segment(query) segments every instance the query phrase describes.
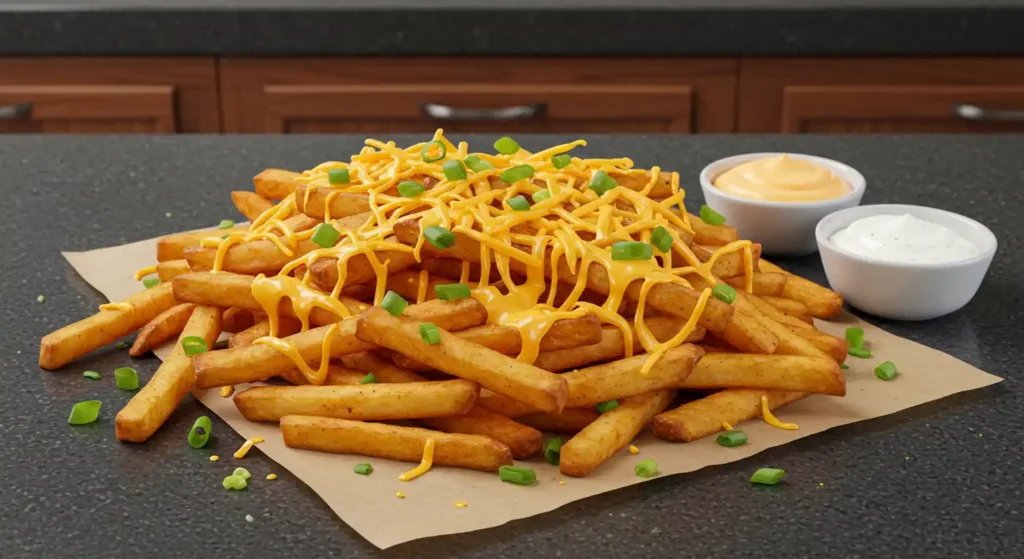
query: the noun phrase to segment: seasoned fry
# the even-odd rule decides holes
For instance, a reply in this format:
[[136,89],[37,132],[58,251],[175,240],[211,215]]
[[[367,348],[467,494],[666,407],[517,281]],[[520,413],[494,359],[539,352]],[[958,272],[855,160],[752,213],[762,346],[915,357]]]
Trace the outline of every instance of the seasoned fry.
[[[625,354],[624,338],[621,330],[613,326],[607,326],[602,329],[600,341],[595,344],[566,349],[542,351],[534,362],[534,366],[551,371],[561,371],[599,362],[622,358]],[[685,320],[676,316],[658,315],[645,317],[645,323],[659,343],[667,341],[682,329]],[[684,342],[693,342],[703,340],[705,330],[701,327],[697,327]],[[634,351],[643,351],[638,343],[634,341]]]
[[[313,282],[325,290],[333,289],[339,278],[336,258],[323,258],[314,263],[310,268]],[[347,271],[345,287],[372,281],[376,276],[366,256],[361,254],[354,256],[347,261]],[[415,256],[410,252],[378,251],[377,256],[380,262],[387,262],[388,273],[399,272],[411,267],[416,264]]]
[[162,261],[157,264],[157,274],[161,282],[170,282],[174,277],[188,273],[192,271],[186,260],[183,257],[182,259]]
[[743,309],[737,308],[734,313],[730,322],[722,334],[722,338],[732,346],[745,353],[756,353],[771,354],[776,352],[778,347],[778,340],[776,336],[757,320]]
[[706,223],[698,216],[689,213],[689,222],[694,232],[693,242],[699,245],[716,247],[726,245],[739,239],[738,233],[736,229],[727,225],[713,225]]
[[130,356],[140,356],[180,334],[191,316],[196,305],[188,303],[176,305],[161,313],[143,326],[129,351]]
[[256,193],[247,191],[231,191],[231,198],[236,208],[250,221],[257,219],[260,215],[274,206],[272,201]]
[[[760,312],[778,322],[792,328],[797,328],[810,330],[814,329],[813,324],[793,317],[781,311],[776,307],[768,303],[758,296],[743,293],[747,300]],[[794,301],[798,305],[803,305]]]
[[559,413],[539,413],[515,417],[517,421],[541,431],[564,434],[574,434],[580,431],[597,419],[601,415],[591,406],[590,408],[566,409]]
[[328,188],[314,188],[307,194],[310,187],[305,184],[300,184],[296,190],[296,204],[298,210],[308,216],[322,220],[325,216],[325,204],[328,197],[330,197],[330,218],[337,219],[370,211],[370,206],[367,195],[341,192]]
[[297,183],[293,180],[297,178],[302,174],[285,170],[269,168],[256,175],[253,180],[256,193],[266,198],[273,200],[281,200],[285,198],[296,191]]
[[814,317],[824,319],[830,318],[842,311],[843,299],[838,293],[796,275],[790,273],[772,263],[762,260],[757,264],[762,272],[779,272],[787,274],[787,281],[782,296],[786,298],[798,301],[805,304]]
[[[716,277],[727,278],[742,276],[745,272],[743,261],[744,260],[742,252],[734,252],[723,255],[717,259],[711,269],[711,273]],[[710,259],[714,251],[696,244],[691,247],[694,253],[700,260],[705,262]],[[761,244],[755,243],[751,245],[753,267],[756,271],[761,251]]]
[[692,390],[703,390],[733,388],[758,388],[787,391],[797,391],[842,396],[846,393],[845,380],[841,370],[835,361],[826,357],[812,357],[781,355],[761,355],[730,353],[712,353],[701,358],[690,375],[684,379],[678,388]]
[[349,454],[356,454],[409,462],[421,461],[426,440],[432,438],[435,442],[433,464],[489,471],[497,471],[500,466],[513,464],[513,457],[508,447],[490,438],[478,435],[452,434],[418,428],[331,418],[300,416],[287,416],[282,418],[280,423],[285,445],[294,448]]
[[40,344],[39,366],[44,369],[55,370],[88,353],[133,332],[176,304],[170,284],[160,284],[154,287],[134,294],[123,302],[131,306],[131,310],[102,310],[91,316],[64,327],[43,337]]
[[[760,296],[781,296],[787,279],[787,275],[780,273],[768,273],[761,272],[753,274],[753,294]],[[730,285],[738,289],[746,289],[746,278],[742,275],[739,276],[730,278],[724,280]]]
[[517,417],[537,413],[537,410],[530,406],[515,399],[484,388],[480,392],[478,399],[478,404],[500,414],[510,417]]
[[[271,240],[256,240],[235,245],[226,250],[222,270],[240,274],[255,275],[259,274],[274,275],[295,258],[321,248],[310,240],[300,240],[291,248],[292,254],[288,255],[282,252]],[[186,249],[183,255],[193,270],[200,271],[212,271],[218,248],[200,248],[197,242],[197,246]]]
[[798,336],[808,341],[821,351],[829,355],[838,363],[842,363],[846,360],[849,348],[849,344],[845,339],[834,336],[812,329],[795,328],[791,326],[786,325],[790,330]]
[[813,325],[813,316],[807,306],[800,302],[795,300],[781,297],[766,296],[762,298],[764,302],[770,305],[782,313],[801,321]]
[[201,240],[208,237],[219,237],[226,234],[243,234],[248,230],[244,225],[225,230],[214,228],[175,234],[162,237],[157,241],[157,261],[161,262],[184,259],[187,249],[199,247]]
[[231,307],[224,312],[223,321],[223,331],[234,334],[251,327],[255,322],[253,312],[249,310],[235,307]]
[[766,394],[769,408],[773,410],[804,397],[807,393],[751,389],[730,389],[721,391],[701,399],[686,403],[675,409],[655,416],[652,423],[654,432],[657,437],[667,440],[681,442],[690,442],[722,430],[722,422],[735,425],[761,415],[761,396]]
[[568,384],[568,398],[565,405],[571,408],[581,408],[595,405],[601,402],[628,397],[668,388],[675,388],[682,385],[693,370],[695,364],[703,355],[704,351],[692,344],[684,344],[667,351],[646,375],[641,373],[641,369],[647,360],[649,355],[643,354],[602,365],[595,366],[566,373],[561,376]]
[[799,355],[813,357],[827,357],[827,355],[808,341],[796,335],[788,328],[758,310],[750,301],[745,293],[738,292],[734,304],[739,312],[747,313],[771,333],[778,341],[776,352],[783,355]]
[[[230,337],[228,344],[229,348],[242,347],[250,345],[257,339],[261,337],[268,336],[270,332],[270,325],[268,319],[262,319],[249,328],[238,333]],[[278,332],[279,337],[286,337],[299,332],[301,325],[298,320],[286,317],[279,317]]]

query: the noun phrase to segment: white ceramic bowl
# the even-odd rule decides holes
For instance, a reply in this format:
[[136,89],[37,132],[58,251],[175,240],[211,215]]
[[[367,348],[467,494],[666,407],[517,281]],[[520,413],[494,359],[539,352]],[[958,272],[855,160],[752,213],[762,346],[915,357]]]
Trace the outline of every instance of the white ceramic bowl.
[[[947,211],[921,206],[888,204],[862,206],[839,211],[826,217],[817,225],[815,233],[822,261],[829,283],[852,306],[869,313],[886,318],[913,321],[935,318],[960,309],[973,298],[984,278],[997,248],[997,239],[987,227],[972,219]],[[964,261],[937,264],[884,262],[853,254],[838,247],[829,240],[832,235],[858,219],[878,215],[902,215],[906,214],[946,227],[978,247],[981,253]]]
[[743,198],[724,192],[713,186],[714,180],[724,172],[749,161],[781,155],[781,153],[750,153],[723,158],[705,167],[700,174],[700,182],[706,202],[709,206],[726,218],[726,223],[736,228],[741,239],[748,239],[760,243],[765,254],[803,255],[813,253],[817,248],[814,236],[814,228],[822,218],[833,212],[858,205],[866,188],[866,181],[861,173],[849,166],[834,160],[809,155],[788,153],[789,157],[811,161],[828,169],[852,188],[851,192],[840,198],[817,202],[767,202]]

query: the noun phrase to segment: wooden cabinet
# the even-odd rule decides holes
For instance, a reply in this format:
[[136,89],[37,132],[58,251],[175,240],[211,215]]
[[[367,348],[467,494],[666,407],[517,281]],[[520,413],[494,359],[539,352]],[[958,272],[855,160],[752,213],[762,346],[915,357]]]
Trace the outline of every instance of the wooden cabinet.
[[738,128],[741,133],[945,133],[1024,132],[1024,60],[1011,58],[908,59],[745,59],[740,62]]
[[47,58],[43,59],[0,59],[0,133],[129,133],[220,132],[215,63],[213,59]]
[[389,59],[311,59],[221,60],[220,68],[225,131],[244,133],[428,133],[439,127],[453,132],[676,133],[733,131],[736,60],[730,59],[547,59],[393,58]]

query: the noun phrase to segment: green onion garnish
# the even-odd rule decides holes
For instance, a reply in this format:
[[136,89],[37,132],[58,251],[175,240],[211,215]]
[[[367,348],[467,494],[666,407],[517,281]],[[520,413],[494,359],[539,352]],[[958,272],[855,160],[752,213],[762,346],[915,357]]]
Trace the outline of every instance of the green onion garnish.
[[445,300],[453,300],[471,297],[471,290],[469,286],[461,283],[455,284],[434,285],[435,294],[438,299]]
[[45,296],[43,295],[39,295],[36,300],[37,300],[38,303],[41,303],[45,301]]
[[522,485],[529,485],[536,482],[536,474],[533,469],[510,466],[501,466],[499,469],[499,477],[501,481]]
[[312,235],[311,240],[318,245],[324,248],[330,248],[334,246],[341,237],[341,233],[336,230],[330,223],[320,223]]
[[367,463],[359,463],[354,466],[353,470],[356,474],[365,476],[369,475],[373,472],[373,468],[371,464]]
[[555,465],[559,465],[560,459],[560,449],[564,443],[563,439],[552,437],[546,443],[544,449],[544,456],[546,461],[550,464]]
[[647,478],[655,476],[658,471],[657,463],[652,459],[646,459],[637,464],[634,469],[636,475],[640,477]]
[[848,350],[848,354],[855,357],[862,358],[872,358],[872,353],[868,350],[863,348],[855,347],[850,347]]
[[[434,140],[427,143],[421,148],[421,157],[424,162],[434,162],[442,159],[446,156],[447,150],[445,143],[439,140]],[[436,145],[441,152],[435,157],[429,156],[430,148]]]
[[499,178],[503,182],[510,184],[512,184],[519,180],[527,179],[533,176],[534,172],[534,167],[524,164],[509,168],[502,172]]
[[842,363],[840,364],[839,365],[840,369],[844,370],[848,370],[850,368],[849,365],[845,364],[846,363]]
[[245,480],[252,478],[250,472],[246,469],[242,467],[237,467],[233,472],[232,476],[237,476]]
[[467,178],[466,168],[461,160],[450,160],[445,162],[442,166],[443,173],[449,181],[463,180]]
[[509,155],[517,153],[520,148],[519,144],[513,139],[507,136],[499,139],[494,143],[495,150],[502,154]]
[[568,154],[560,154],[552,157],[551,161],[553,165],[556,169],[561,169],[567,166],[571,163],[571,156]]
[[83,372],[83,377],[95,380],[97,380],[101,379],[101,374],[96,371],[95,371],[88,370]]
[[476,155],[472,155],[465,158],[464,162],[467,167],[475,172],[480,172],[495,168],[492,164]]
[[653,256],[653,247],[646,243],[635,241],[619,241],[612,244],[611,259],[620,261],[627,260],[650,260]]
[[146,289],[149,289],[161,283],[160,278],[145,278],[141,281]]
[[894,363],[890,361],[886,361],[875,368],[874,373],[879,379],[888,381],[894,378],[897,374],[897,369]]
[[539,203],[550,198],[551,198],[551,192],[546,189],[533,193],[531,197],[534,203]]
[[337,169],[330,169],[328,172],[328,178],[329,184],[346,184],[350,182],[350,177],[349,170],[344,168]]
[[218,229],[229,229],[235,226],[235,222],[232,220],[224,219],[226,220],[221,220],[221,221],[218,226]]
[[754,472],[750,480],[751,483],[767,485],[773,485],[777,484],[782,480],[786,473],[784,470],[772,468],[761,468]]
[[451,231],[441,226],[433,225],[426,228],[423,233],[429,243],[436,248],[441,249],[447,249],[454,245],[456,241],[455,235]]
[[596,171],[593,175],[588,187],[600,196],[617,187],[616,181],[609,176],[605,171]]
[[114,370],[115,383],[118,388],[124,390],[135,390],[139,388],[138,372],[129,367],[121,367]]
[[439,344],[441,339],[438,329],[434,324],[427,322],[419,324],[419,330],[422,341],[428,344],[433,345]]
[[720,214],[707,205],[702,205],[699,214],[702,221],[712,225],[723,225],[726,221],[725,217]]
[[748,438],[744,431],[734,429],[721,434],[716,439],[718,444],[725,447],[734,447],[742,445],[748,442]]
[[598,403],[595,407],[598,412],[602,414],[613,410],[617,408],[619,404],[618,400],[614,399],[607,401]]
[[201,448],[205,446],[209,440],[212,430],[212,420],[207,416],[200,416],[195,421],[188,435],[188,444],[193,448]]
[[845,338],[851,348],[863,348],[864,340],[864,332],[862,328],[852,327],[845,330]]
[[209,350],[205,340],[201,337],[197,336],[188,336],[182,339],[181,344],[184,351],[187,356],[192,356],[207,352]]
[[530,205],[526,198],[522,195],[518,195],[508,200],[508,205],[515,211],[525,211],[530,209]]
[[98,400],[89,400],[76,403],[73,407],[67,423],[74,425],[82,425],[91,423],[97,420],[100,409],[103,403]]
[[733,287],[727,284],[719,283],[712,288],[712,295],[724,302],[731,304],[735,300],[737,293]]
[[222,486],[227,490],[244,490],[247,486],[247,480],[239,476],[231,475],[224,478],[222,482]]
[[415,197],[425,192],[425,187],[420,183],[416,181],[403,181],[398,185],[397,189],[400,195],[408,198]]
[[663,253],[667,253],[672,249],[673,240],[668,230],[662,226],[657,226],[652,232],[651,243]]
[[408,302],[402,297],[394,291],[388,291],[381,301],[381,307],[394,316],[400,316],[404,311],[408,305]]
[[116,349],[126,349],[130,347],[129,343],[125,341],[121,341],[116,345]]
[[365,375],[360,381],[359,384],[373,384],[378,383],[378,380],[374,374],[371,372]]

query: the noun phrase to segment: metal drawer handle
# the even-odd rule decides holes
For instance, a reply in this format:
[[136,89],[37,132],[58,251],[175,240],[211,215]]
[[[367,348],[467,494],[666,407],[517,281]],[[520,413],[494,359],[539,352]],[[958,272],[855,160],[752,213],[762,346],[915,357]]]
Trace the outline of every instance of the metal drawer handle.
[[0,120],[11,120],[31,117],[33,107],[32,103],[18,103],[13,105],[0,106]]
[[492,109],[458,108],[436,103],[424,103],[423,109],[427,116],[436,120],[459,121],[507,121],[532,119],[546,112],[547,105],[542,103],[514,106]]
[[965,120],[978,121],[1024,121],[1024,110],[999,110],[987,109],[970,104],[962,103],[953,106],[953,114]]

